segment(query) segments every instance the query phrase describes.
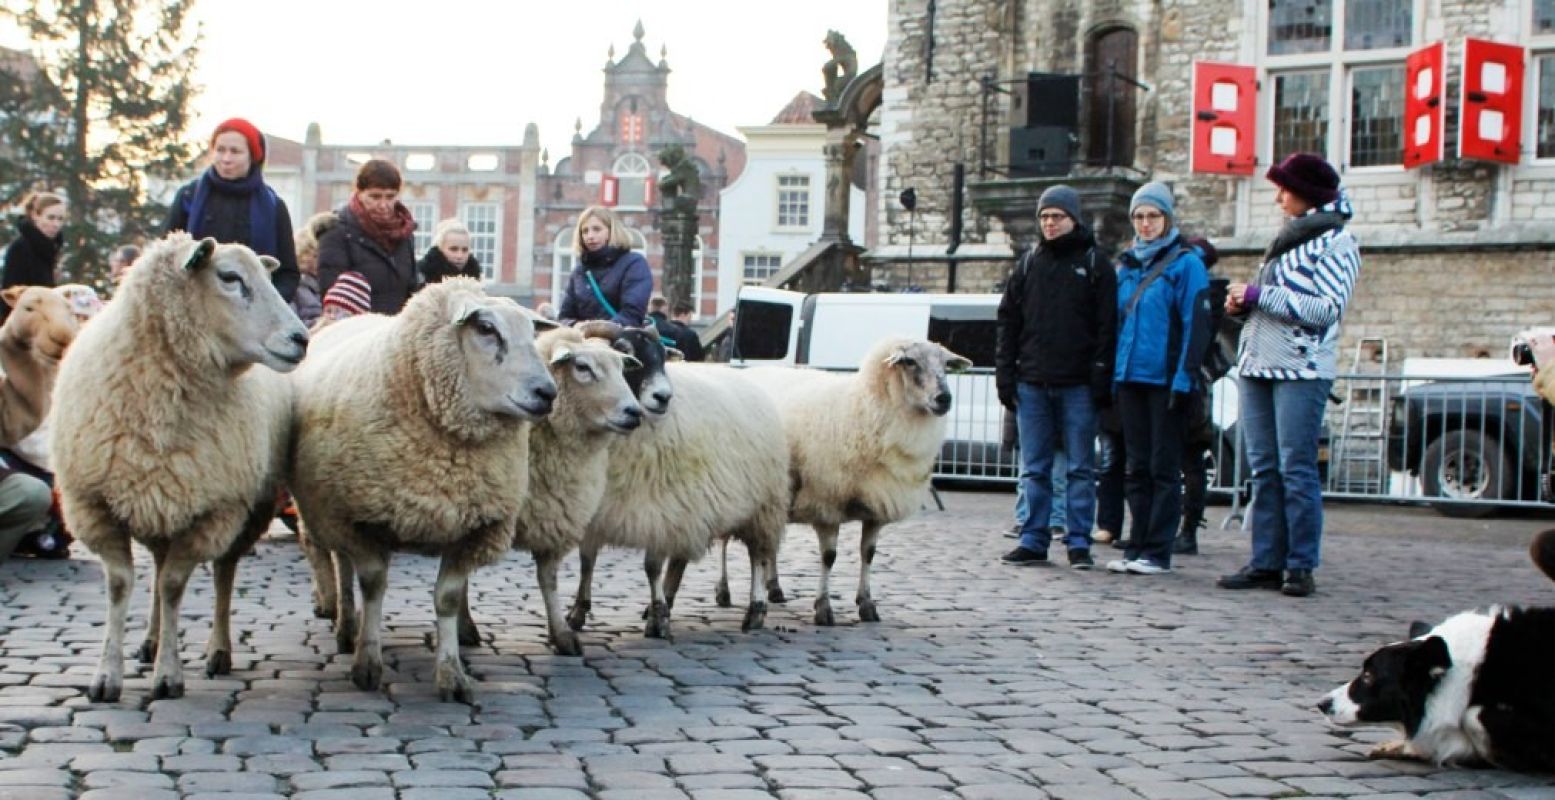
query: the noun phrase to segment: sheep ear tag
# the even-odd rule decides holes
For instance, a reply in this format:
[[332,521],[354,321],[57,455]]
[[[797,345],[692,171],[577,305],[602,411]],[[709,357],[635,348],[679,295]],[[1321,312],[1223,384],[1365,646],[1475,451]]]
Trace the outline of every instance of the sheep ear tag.
[[217,244],[214,238],[207,237],[199,241],[184,264],[185,271],[192,272],[209,264]]
[[267,255],[260,255],[259,260],[261,264],[265,269],[267,273],[272,273],[280,266],[280,262],[274,257]]

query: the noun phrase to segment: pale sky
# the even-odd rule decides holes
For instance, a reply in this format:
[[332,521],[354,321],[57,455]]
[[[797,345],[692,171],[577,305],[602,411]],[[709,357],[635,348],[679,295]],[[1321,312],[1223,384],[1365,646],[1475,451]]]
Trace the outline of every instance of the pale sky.
[[[302,141],[309,122],[318,121],[326,144],[374,144],[384,139],[407,145],[500,145],[520,143],[526,123],[535,122],[553,164],[569,153],[575,118],[582,117],[585,135],[597,121],[607,54],[613,43],[618,60],[632,43],[632,27],[641,19],[648,56],[657,63],[662,45],[668,49],[670,107],[733,136],[740,125],[766,124],[799,90],[820,94],[820,67],[829,56],[821,42],[829,27],[841,31],[858,52],[861,70],[879,62],[885,43],[887,0],[590,0],[583,2],[516,0],[443,0],[408,2],[349,0],[203,0],[196,9],[205,31],[198,75],[204,91],[195,101],[196,121],[189,134],[198,142],[220,119],[245,116],[267,133]],[[15,30],[0,30],[0,43],[25,50],[28,44]]]

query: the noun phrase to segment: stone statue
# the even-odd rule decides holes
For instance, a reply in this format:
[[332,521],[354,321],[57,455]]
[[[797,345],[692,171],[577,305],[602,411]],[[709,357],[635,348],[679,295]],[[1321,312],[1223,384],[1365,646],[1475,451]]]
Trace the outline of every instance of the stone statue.
[[822,66],[823,82],[823,97],[829,103],[835,103],[840,97],[843,90],[858,72],[858,64],[856,52],[841,33],[829,29],[823,43],[833,57]]
[[694,215],[700,198],[700,179],[696,164],[685,152],[680,144],[669,144],[655,155],[660,163],[669,173],[658,181],[661,205],[668,209],[687,211]]

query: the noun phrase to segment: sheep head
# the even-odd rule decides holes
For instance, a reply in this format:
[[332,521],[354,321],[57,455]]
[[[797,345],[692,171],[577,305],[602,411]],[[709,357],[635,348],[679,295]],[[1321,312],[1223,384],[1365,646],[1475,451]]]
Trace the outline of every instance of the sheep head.
[[559,390],[559,396],[575,418],[591,429],[626,433],[640,426],[643,411],[625,377],[626,370],[642,367],[636,359],[615,349],[612,342],[584,336],[572,328],[547,332],[539,338],[538,347],[542,358],[546,360]]
[[615,348],[631,356],[641,365],[637,369],[627,369],[626,379],[646,415],[652,420],[664,415],[673,396],[673,389],[665,370],[665,363],[669,360],[666,348],[660,340],[657,331],[650,326],[641,328],[631,327],[622,327],[611,342]]
[[949,412],[953,400],[946,371],[960,371],[972,366],[969,360],[933,342],[915,339],[891,339],[877,345],[865,362],[862,372],[878,374],[881,389],[904,407],[920,413],[943,416]]
[[165,245],[177,251],[178,277],[166,271],[146,270],[154,273],[127,279],[126,286],[138,286],[148,282],[163,286],[176,281],[183,285],[170,293],[150,298],[131,290],[125,301],[167,304],[183,303],[189,320],[196,320],[215,335],[225,361],[234,366],[260,363],[278,372],[291,372],[303,358],[309,340],[306,328],[271,283],[270,274],[280,263],[270,256],[260,256],[244,245],[220,245],[209,237],[198,241],[177,233],[149,249],[141,261],[158,257],[157,248]]
[[449,322],[458,341],[457,358],[461,360],[467,402],[483,412],[523,419],[537,419],[550,413],[557,388],[535,346],[535,324],[519,305],[509,300],[486,295],[474,280],[456,279],[430,287],[411,300],[426,296],[428,302],[445,301],[450,312]]

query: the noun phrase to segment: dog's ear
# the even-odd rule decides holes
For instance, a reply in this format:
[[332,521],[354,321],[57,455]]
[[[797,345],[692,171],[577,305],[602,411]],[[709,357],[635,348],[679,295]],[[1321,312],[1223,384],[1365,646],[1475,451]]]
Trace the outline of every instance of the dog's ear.
[[1419,638],[1430,632],[1432,626],[1422,621],[1414,621],[1410,623],[1408,631],[1408,639],[1414,639]]
[[1450,651],[1444,639],[1439,636],[1429,636],[1415,642],[1406,659],[1406,674],[1411,677],[1425,677],[1433,682],[1448,670],[1452,664]]

